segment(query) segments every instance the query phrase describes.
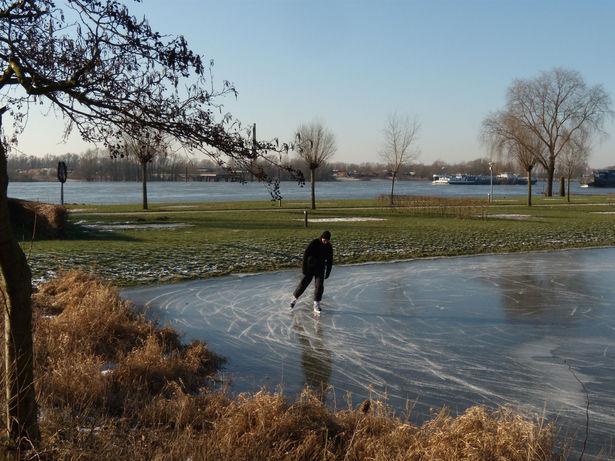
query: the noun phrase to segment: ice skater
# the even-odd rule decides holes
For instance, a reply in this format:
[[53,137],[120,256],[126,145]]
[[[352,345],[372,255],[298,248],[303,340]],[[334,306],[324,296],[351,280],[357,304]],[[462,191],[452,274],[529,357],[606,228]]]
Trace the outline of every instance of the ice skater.
[[328,278],[332,269],[333,259],[333,249],[330,242],[332,234],[328,231],[324,231],[319,238],[312,240],[305,250],[303,255],[302,272],[303,276],[293,294],[293,298],[289,306],[293,308],[299,298],[314,278],[314,301],[313,306],[315,314],[320,314],[321,310],[320,304],[324,289],[324,280]]

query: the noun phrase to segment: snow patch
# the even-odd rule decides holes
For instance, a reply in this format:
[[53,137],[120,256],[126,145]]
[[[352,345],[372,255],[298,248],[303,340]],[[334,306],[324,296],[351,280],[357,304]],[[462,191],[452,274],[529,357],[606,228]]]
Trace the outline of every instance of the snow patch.
[[135,230],[158,229],[176,229],[180,228],[193,227],[193,224],[181,223],[138,223],[140,224],[132,223],[116,223],[112,224],[81,224],[85,227],[93,229],[110,231],[113,230]]
[[[351,222],[372,221],[385,221],[385,218],[363,217],[332,217],[328,218],[308,218],[309,222]],[[295,219],[298,221],[303,221],[303,219]]]
[[518,214],[490,214],[486,216],[489,218],[508,219],[515,220],[526,220],[532,217],[530,216],[532,215]]

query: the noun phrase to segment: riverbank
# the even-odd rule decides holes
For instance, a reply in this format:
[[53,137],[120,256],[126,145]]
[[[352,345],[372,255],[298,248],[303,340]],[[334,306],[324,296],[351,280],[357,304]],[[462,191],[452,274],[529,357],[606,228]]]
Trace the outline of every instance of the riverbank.
[[[201,347],[188,357],[188,365],[166,359],[181,356],[181,348],[169,356],[164,334],[156,333],[153,340],[139,339],[112,361],[98,352],[92,356],[67,354],[50,376],[58,376],[59,396],[44,412],[49,418],[44,433],[50,450],[60,450],[58,457],[70,457],[77,453],[87,458],[103,452],[111,458],[165,456],[201,459],[237,459],[255,454],[262,459],[344,459],[349,452],[357,459],[413,459],[481,459],[500,457],[507,459],[552,459],[553,428],[506,411],[500,413],[474,408],[456,418],[443,414],[418,427],[379,404],[365,408],[330,411],[311,393],[292,403],[278,395],[263,393],[232,399],[221,394],[205,393],[193,394],[182,387],[187,376],[211,379],[196,372],[204,358]],[[266,202],[156,206],[146,213],[133,206],[71,207],[66,240],[22,240],[37,278],[52,278],[60,269],[88,267],[121,286],[209,277],[232,272],[251,272],[298,266],[305,243],[326,228],[332,230],[337,264],[383,260],[614,245],[613,207],[606,196],[587,199],[569,205],[563,199],[543,199],[530,209],[514,198],[487,206],[473,202],[422,201],[420,206],[389,208],[375,201],[335,201],[319,203],[319,210],[309,212],[309,228],[304,228],[304,202],[284,203],[282,210]],[[101,331],[119,346],[128,330],[118,326],[117,335],[99,324],[115,317],[94,300],[114,304],[108,296],[80,281],[64,282],[84,291],[52,299],[51,306],[81,297],[103,317],[95,319],[85,315],[81,318],[42,310],[41,319],[85,334],[68,342],[79,346],[94,331]],[[118,367],[119,360],[126,360],[126,382],[148,387],[151,378],[158,392],[129,400],[128,404],[104,398],[104,410],[127,408],[131,411],[100,415],[92,406],[92,389],[99,389],[105,396],[124,392],[104,379]],[[65,335],[58,329],[47,340]],[[143,425],[130,415],[144,415]],[[88,328],[75,327],[81,320]]]
[[32,240],[24,233],[20,237],[37,281],[48,279],[60,270],[83,267],[92,268],[106,279],[121,286],[158,283],[204,278],[232,273],[256,272],[299,267],[304,245],[325,229],[332,231],[336,264],[345,264],[431,257],[608,246],[615,245],[614,209],[611,196],[575,197],[570,205],[564,198],[539,198],[533,207],[524,206],[522,197],[502,198],[491,204],[474,199],[452,198],[425,198],[409,202],[408,206],[391,208],[376,200],[343,200],[321,201],[317,210],[308,210],[308,228],[304,223],[307,201],[285,201],[282,208],[265,201],[187,204],[153,205],[150,211],[141,211],[137,205],[95,206],[71,206],[66,238],[62,240]]

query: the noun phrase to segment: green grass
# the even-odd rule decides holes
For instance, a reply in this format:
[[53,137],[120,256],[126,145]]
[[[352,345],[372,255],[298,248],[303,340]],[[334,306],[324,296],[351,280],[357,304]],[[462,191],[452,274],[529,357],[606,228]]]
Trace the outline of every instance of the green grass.
[[[141,211],[137,205],[80,207],[89,210],[72,212],[67,237],[63,240],[37,240],[32,243],[26,238],[22,243],[31,265],[35,279],[46,278],[59,270],[80,267],[92,267],[104,277],[120,285],[141,284],[209,277],[234,272],[265,271],[299,266],[303,249],[308,241],[327,228],[332,232],[336,264],[412,258],[615,245],[615,215],[592,212],[615,212],[615,196],[574,197],[570,205],[564,198],[536,198],[533,207],[524,206],[524,197],[500,198],[492,205],[484,208],[486,214],[529,215],[525,220],[482,218],[476,207],[453,207],[399,208],[379,207],[376,200],[339,200],[319,202],[317,211],[309,211],[310,219],[337,217],[358,217],[381,218],[382,221],[313,223],[304,229],[303,215],[307,202],[283,202],[282,208],[269,202],[248,202],[193,204],[152,205],[150,211]],[[174,229],[126,229],[107,231],[89,228],[84,225],[116,223],[147,224],[182,224],[188,226]]]

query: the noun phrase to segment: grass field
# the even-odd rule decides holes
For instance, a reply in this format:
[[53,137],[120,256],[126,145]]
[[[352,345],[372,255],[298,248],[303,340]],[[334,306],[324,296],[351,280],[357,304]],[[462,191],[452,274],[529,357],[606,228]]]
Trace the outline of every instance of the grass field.
[[141,211],[138,205],[72,207],[67,237],[62,240],[33,240],[22,231],[22,244],[37,280],[48,278],[61,269],[92,266],[100,275],[118,285],[142,284],[217,276],[227,273],[265,271],[299,266],[305,244],[326,229],[332,231],[336,264],[428,257],[615,245],[615,199],[613,195],[573,197],[572,203],[567,203],[565,198],[535,198],[535,206],[525,207],[523,197],[500,198],[491,205],[476,199],[405,198],[398,207],[386,207],[381,200],[343,200],[319,202],[317,211],[308,210],[309,226],[304,228],[304,210],[308,209],[308,202],[284,202],[282,207],[270,202],[250,202],[152,205],[150,211]]

